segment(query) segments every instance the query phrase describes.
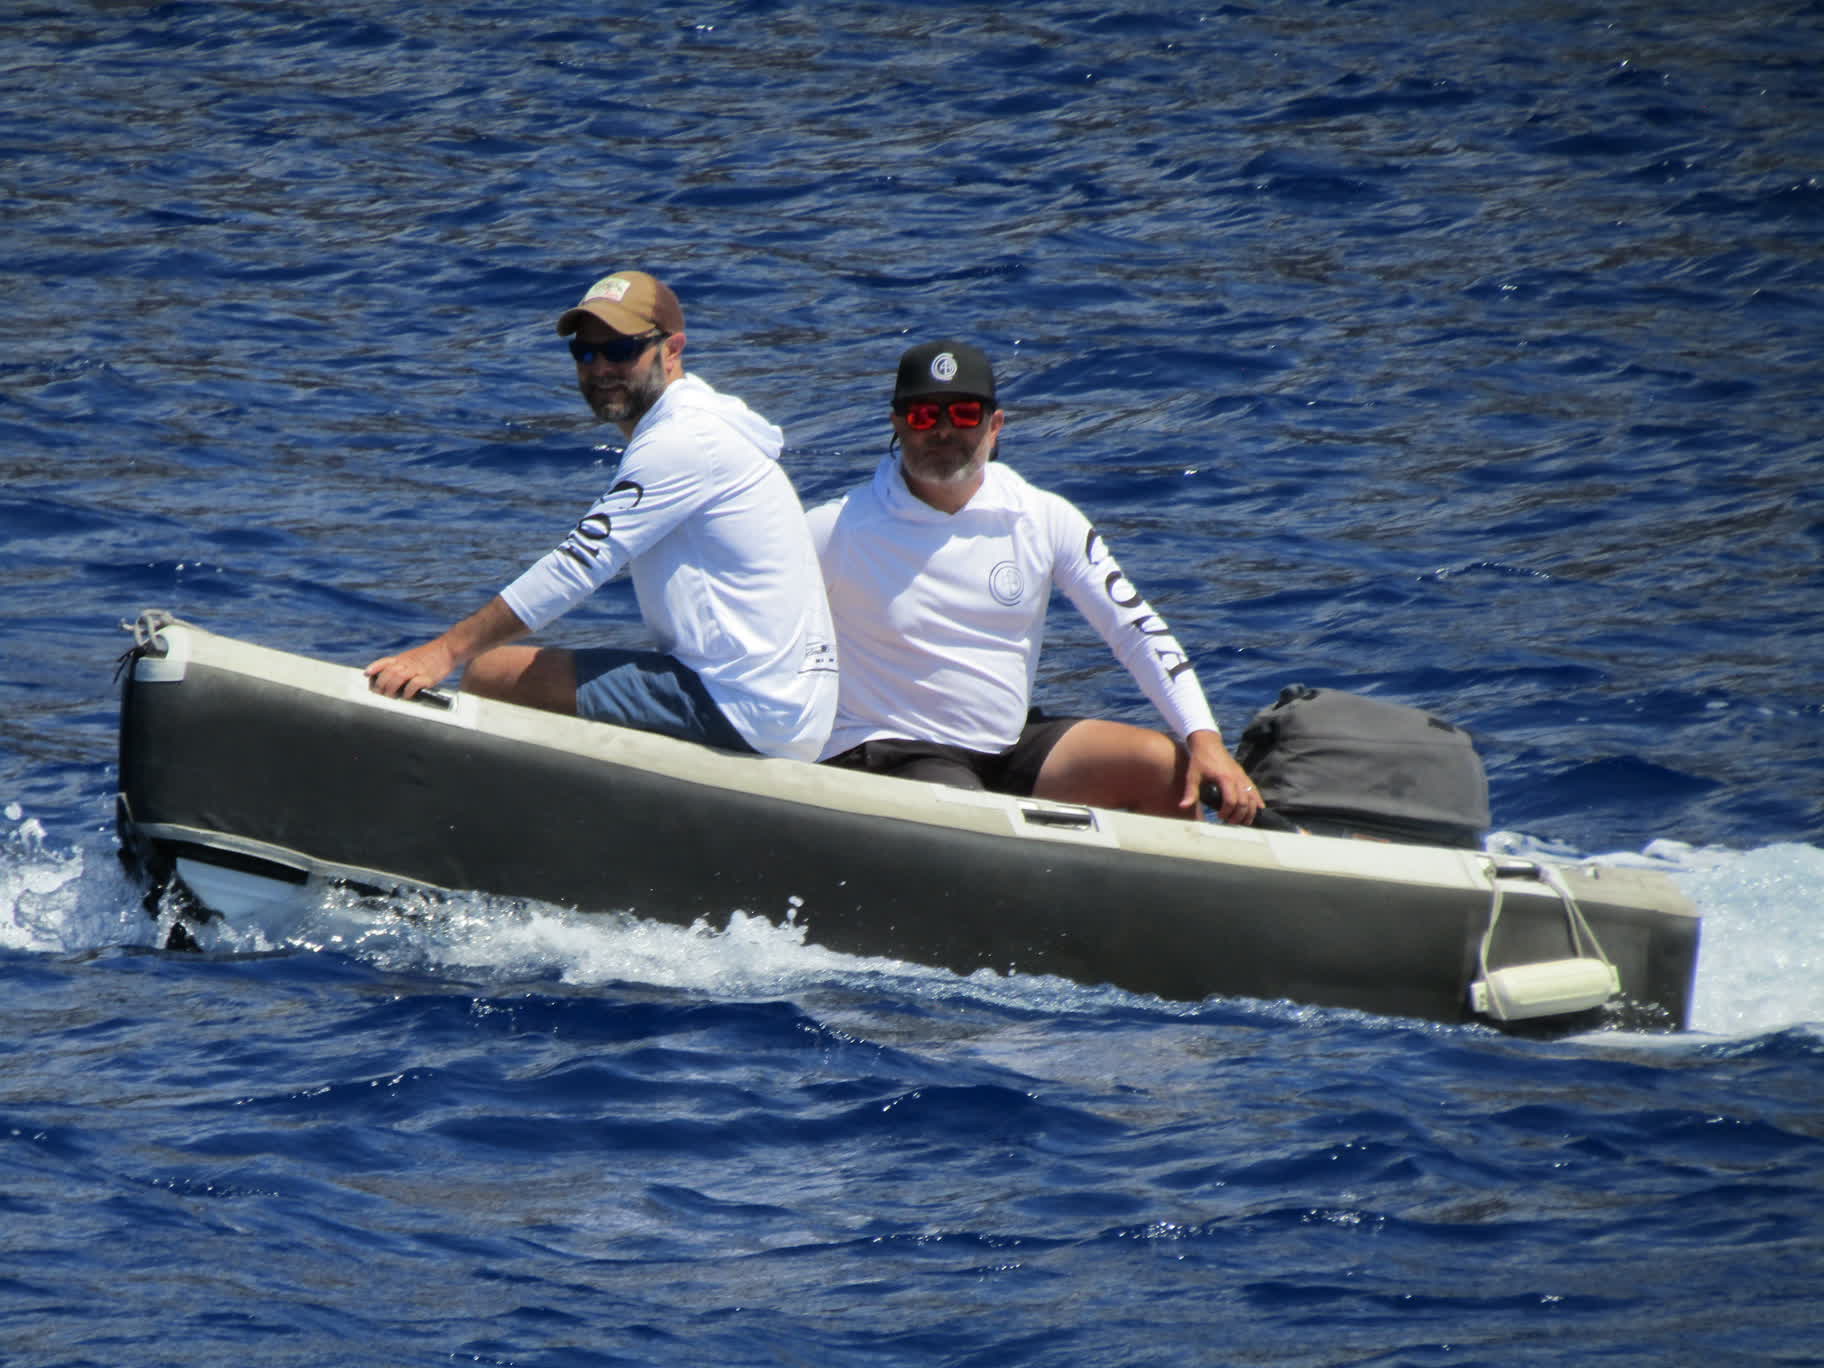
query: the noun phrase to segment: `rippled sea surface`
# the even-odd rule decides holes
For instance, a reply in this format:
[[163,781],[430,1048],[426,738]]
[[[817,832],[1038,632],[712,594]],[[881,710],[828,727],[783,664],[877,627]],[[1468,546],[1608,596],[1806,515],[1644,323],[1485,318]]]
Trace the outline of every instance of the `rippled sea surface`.
[[[0,1363],[28,1365],[454,1364],[587,1365],[1824,1364],[1824,6],[1814,3],[1316,3],[951,6],[934,4],[42,3],[0,13],[0,308],[0,1327]],[[235,636],[357,664],[447,625],[554,543],[612,473],[615,433],[589,424],[551,320],[598,274],[632,264],[673,282],[688,312],[690,365],[787,428],[787,465],[809,503],[864,477],[883,449],[891,369],[909,342],[958,334],[998,359],[1010,415],[1003,457],[1088,510],[1189,649],[1231,734],[1290,681],[1339,686],[1430,707],[1481,740],[1502,844],[1662,867],[1707,915],[1693,1032],[1542,1041],[1258,1001],[1162,1002],[1089,986],[831,956],[770,908],[737,909],[725,932],[466,900],[440,909],[325,903],[284,928],[237,928],[207,954],[166,954],[114,854],[117,624],[158,606]],[[1147,705],[1066,605],[1055,612],[1040,694],[1054,706],[1149,722]],[[638,644],[631,591],[613,585],[548,639]]]

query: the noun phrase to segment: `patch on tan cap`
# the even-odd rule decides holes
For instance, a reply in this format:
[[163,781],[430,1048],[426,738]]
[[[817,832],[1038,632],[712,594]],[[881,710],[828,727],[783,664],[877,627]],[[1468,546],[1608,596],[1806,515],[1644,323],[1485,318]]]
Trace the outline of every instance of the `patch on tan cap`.
[[594,283],[580,302],[585,303],[598,299],[605,299],[618,303],[631,287],[633,282],[621,275],[611,275]]

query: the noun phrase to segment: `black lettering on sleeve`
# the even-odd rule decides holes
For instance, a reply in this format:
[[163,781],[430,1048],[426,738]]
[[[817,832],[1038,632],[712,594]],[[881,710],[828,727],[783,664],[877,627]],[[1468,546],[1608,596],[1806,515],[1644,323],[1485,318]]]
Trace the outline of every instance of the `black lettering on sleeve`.
[[1144,601],[1140,593],[1127,581],[1121,569],[1117,568],[1109,573],[1104,582],[1104,590],[1107,597],[1120,608],[1131,608],[1141,605]]
[[1164,668],[1168,679],[1174,680],[1181,674],[1193,668],[1192,663],[1181,651],[1158,650],[1154,654]]
[[559,548],[560,552],[587,567],[602,556],[612,528],[612,521],[606,514],[592,513],[582,520]]

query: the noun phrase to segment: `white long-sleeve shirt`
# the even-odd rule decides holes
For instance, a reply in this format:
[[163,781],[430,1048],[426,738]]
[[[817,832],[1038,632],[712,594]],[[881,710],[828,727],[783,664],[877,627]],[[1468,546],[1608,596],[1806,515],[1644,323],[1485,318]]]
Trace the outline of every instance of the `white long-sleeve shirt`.
[[1001,462],[987,465],[983,485],[963,509],[949,515],[917,499],[906,486],[895,455],[882,461],[871,482],[807,514],[827,588],[841,655],[839,708],[825,758],[879,737],[934,741],[994,754],[1014,744],[1026,722],[1052,586],[1057,585],[1093,625],[1178,736],[1217,727],[1190,662],[1164,622],[1133,587],[1087,519],[1069,500],[1034,487]]
[[738,400],[689,375],[671,383],[633,431],[610,490],[601,496],[564,541],[500,593],[505,603],[528,628],[535,631],[585,599],[623,567],[629,567],[642,619],[657,638],[658,648],[694,670],[731,722],[759,753],[817,759],[835,714],[837,686],[835,640],[821,578],[801,504],[778,459],[784,434]]

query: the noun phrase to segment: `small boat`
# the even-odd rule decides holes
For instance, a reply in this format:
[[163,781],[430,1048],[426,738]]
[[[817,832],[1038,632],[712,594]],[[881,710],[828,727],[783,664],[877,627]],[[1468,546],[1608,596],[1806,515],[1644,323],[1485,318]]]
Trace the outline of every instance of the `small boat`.
[[1508,1029],[1683,1029],[1688,1020],[1701,920],[1670,879],[1652,870],[1491,854],[1481,850],[1167,819],[963,790],[727,751],[442,690],[401,701],[372,694],[360,669],[270,649],[153,612],[141,615],[123,668],[118,811],[122,853],[158,896],[173,887],[184,910],[172,942],[184,943],[184,924],[317,897],[337,884],[379,894],[472,892],[683,924],[723,925],[736,910],[803,927],[809,940],[842,953],[895,958],[952,970],[1049,975],[1177,1000],[1240,996]]

